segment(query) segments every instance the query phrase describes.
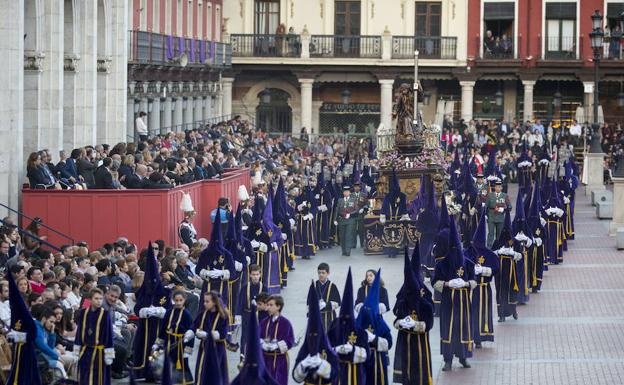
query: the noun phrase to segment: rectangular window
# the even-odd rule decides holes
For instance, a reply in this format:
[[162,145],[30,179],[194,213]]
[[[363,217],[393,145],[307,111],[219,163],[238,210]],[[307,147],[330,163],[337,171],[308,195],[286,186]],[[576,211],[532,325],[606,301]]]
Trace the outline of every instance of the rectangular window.
[[441,2],[416,2],[415,32],[415,36],[420,37],[441,36],[441,9],[442,7]]
[[485,2],[484,7],[483,22],[484,28],[483,35],[483,57],[490,59],[508,59],[514,57],[514,33],[515,11],[515,2]]
[[212,27],[213,23],[212,16],[213,18],[212,11],[212,7],[211,3],[208,3],[206,14],[206,18],[207,22],[206,27],[206,39],[212,41]]
[[361,4],[359,0],[355,1],[349,0],[350,1],[337,0],[335,4],[335,22],[334,33],[335,35],[358,36],[360,35],[361,16]]
[[275,34],[278,28],[280,21],[280,5],[279,0],[256,0],[255,5],[255,34]]
[[546,3],[546,45],[545,43],[546,50],[545,54],[547,59],[576,59],[576,3],[566,2]]

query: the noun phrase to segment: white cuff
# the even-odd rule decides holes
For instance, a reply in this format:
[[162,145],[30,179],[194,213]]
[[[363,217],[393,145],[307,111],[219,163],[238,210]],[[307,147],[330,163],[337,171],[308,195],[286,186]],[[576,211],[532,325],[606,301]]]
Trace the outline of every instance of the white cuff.
[[223,270],[222,271],[223,276],[222,279],[225,280],[229,280],[230,278],[230,271],[226,269],[225,269]]
[[241,272],[243,268],[243,264],[237,261],[234,262],[235,266],[235,269],[237,272]]
[[377,351],[382,352],[387,352],[389,349],[389,344],[387,339],[380,337],[378,337],[377,340]]
[[334,301],[330,301],[331,306],[332,310],[336,310],[339,306],[339,304],[338,303]]
[[365,349],[361,347],[355,346],[354,345],[353,359],[353,363],[356,364],[362,363],[366,362],[367,355]]
[[184,334],[184,342],[188,342],[193,339],[195,335],[193,331],[194,330],[187,330]]
[[440,280],[438,281],[436,281],[433,286],[434,289],[439,292],[442,293],[444,288],[444,281]]
[[482,267],[482,271],[481,275],[487,277],[492,276],[492,269],[488,267]]
[[285,341],[281,340],[277,342],[277,343],[280,353],[282,353],[282,354],[288,351],[288,347]]
[[379,303],[379,310],[380,314],[383,314],[387,312],[387,309],[384,303]]
[[477,286],[477,282],[473,280],[469,280],[469,284],[471,289],[473,289]]
[[327,379],[329,379],[331,375],[331,364],[326,360],[322,360],[320,365],[318,367],[316,374],[321,377]]
[[386,222],[386,215],[382,214],[381,213],[379,220],[382,224]]

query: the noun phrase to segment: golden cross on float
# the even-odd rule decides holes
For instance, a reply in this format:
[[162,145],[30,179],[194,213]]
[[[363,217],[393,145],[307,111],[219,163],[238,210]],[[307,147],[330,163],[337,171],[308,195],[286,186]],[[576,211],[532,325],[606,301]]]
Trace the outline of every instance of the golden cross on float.
[[481,255],[478,259],[478,263],[481,264],[483,264],[485,261],[485,259],[483,255]]
[[462,265],[457,271],[456,274],[457,272],[458,277],[463,277],[464,273],[464,269]]
[[367,330],[371,333],[375,332],[374,331],[372,324],[371,326],[370,324]]
[[160,300],[160,304],[163,305],[166,303],[166,298],[164,295]]
[[348,337],[348,343],[352,344],[353,346],[356,343],[357,339],[357,337],[353,331],[352,331],[350,335]]
[[22,326],[21,320],[17,320],[14,326],[14,329],[17,331],[21,330]]

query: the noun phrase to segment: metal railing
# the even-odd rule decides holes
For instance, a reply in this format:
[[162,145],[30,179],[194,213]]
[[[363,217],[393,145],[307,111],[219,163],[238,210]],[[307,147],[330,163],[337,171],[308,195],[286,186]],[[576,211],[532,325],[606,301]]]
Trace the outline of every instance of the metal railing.
[[128,59],[129,63],[164,65],[179,65],[180,59],[184,54],[188,60],[187,65],[194,66],[231,67],[231,46],[225,43],[180,37],[143,31],[129,31],[129,46]]
[[[75,240],[71,237],[45,224],[46,223],[39,222],[39,225],[49,231],[54,233],[67,240],[73,245],[75,244]],[[0,207],[2,207],[11,212],[17,214],[19,220],[24,218],[28,220],[32,221],[36,220],[20,211],[14,209],[4,204],[0,203]],[[40,239],[26,231],[32,237],[40,241]],[[50,246],[56,248],[55,246],[48,244]],[[18,225],[18,230],[21,230]],[[3,225],[5,223],[2,221]]]
[[309,48],[311,57],[320,58],[382,58],[382,53],[381,36],[358,36],[336,35],[312,35]]
[[413,59],[415,50],[419,50],[419,57],[423,59],[456,59],[457,47],[457,37],[435,36],[427,37],[415,36],[392,36],[392,59]]
[[301,40],[299,35],[293,34],[280,35],[270,34],[231,34],[230,39],[232,50],[232,56],[237,57],[300,57],[301,53]]
[[545,37],[545,44],[544,59],[549,60],[574,60],[578,59],[576,51],[576,37],[572,36],[558,36],[554,37]]
[[514,59],[514,45],[515,43],[513,38],[509,37],[504,40],[498,39],[491,40],[483,39],[483,40],[479,37],[477,37],[477,47],[480,47],[481,43],[483,46],[482,56],[479,58],[489,60],[497,60]]

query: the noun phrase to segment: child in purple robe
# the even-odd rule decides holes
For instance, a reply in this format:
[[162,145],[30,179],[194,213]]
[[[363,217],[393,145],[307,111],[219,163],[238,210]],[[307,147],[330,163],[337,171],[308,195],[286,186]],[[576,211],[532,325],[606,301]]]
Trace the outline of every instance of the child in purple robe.
[[[196,385],[210,385],[214,383],[229,384],[228,367],[226,351],[226,337],[230,316],[217,292],[206,292],[203,297],[203,305],[204,309],[198,316],[194,323],[195,335],[201,342],[197,359],[195,373]],[[220,372],[221,378],[217,381],[212,381],[210,373],[210,369],[215,364],[206,358],[209,357],[216,357],[217,365],[221,368]]]
[[89,295],[90,303],[90,307],[82,310],[79,315],[76,335],[74,345],[74,352],[78,352],[79,357],[78,364],[78,376],[80,384],[101,385],[110,385],[111,379],[110,366],[114,360],[113,335],[112,322],[108,311],[104,310],[102,306],[103,302],[103,294],[102,290],[95,288],[90,291]]
[[295,342],[293,329],[291,324],[286,318],[281,315],[284,305],[284,301],[282,297],[278,295],[271,295],[267,302],[268,315],[260,324],[260,330],[261,346],[267,370],[276,381],[281,385],[287,385],[289,376],[289,361],[288,352],[293,346]]

